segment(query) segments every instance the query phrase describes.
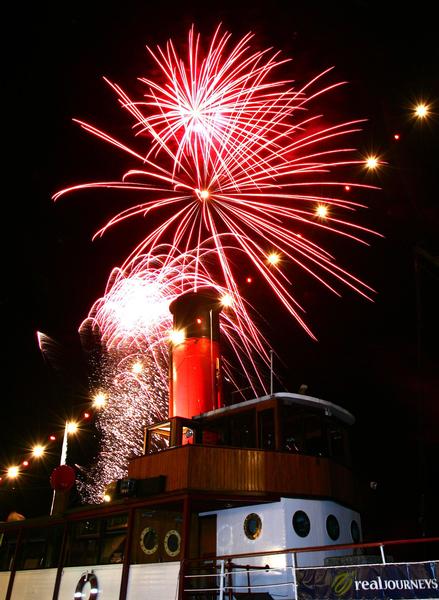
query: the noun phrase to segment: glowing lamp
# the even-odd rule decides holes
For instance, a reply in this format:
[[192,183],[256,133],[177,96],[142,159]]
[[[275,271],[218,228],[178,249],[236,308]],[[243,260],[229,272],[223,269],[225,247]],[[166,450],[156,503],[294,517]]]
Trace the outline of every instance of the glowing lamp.
[[414,113],[415,111],[415,116],[419,119],[423,119],[427,117],[429,113],[429,107],[424,103],[419,103],[419,104],[415,106]]
[[251,278],[250,276],[246,278],[246,282],[248,283],[252,283],[253,279],[252,281],[252,276]]
[[396,133],[395,133],[393,137],[394,137],[394,139],[398,141],[400,138],[400,134]]
[[198,317],[196,320],[196,323],[199,325],[203,324],[202,323],[202,319]]
[[349,185],[345,185],[344,187],[345,191],[348,191],[346,192],[350,191],[351,187]]
[[12,466],[7,469],[7,477],[13,479],[18,477],[19,475],[19,470],[20,472],[19,466]]
[[111,496],[108,494],[104,494],[103,498],[104,502],[108,502],[107,503],[111,501]]
[[377,169],[379,165],[379,161],[378,157],[372,155],[368,157],[367,156],[365,163],[366,168],[369,170],[373,170]]
[[29,466],[29,461],[25,460],[23,461],[22,462],[22,466],[26,467]]
[[77,433],[78,428],[78,424],[75,422],[71,421],[66,423],[66,431],[68,435]]
[[54,435],[50,435],[49,438],[50,441],[54,441],[56,440],[56,436]]
[[35,458],[39,458],[43,456],[45,452],[45,447],[41,445],[35,445],[32,450],[32,454]]
[[96,408],[102,408],[106,403],[107,397],[103,392],[99,392],[94,396],[93,401],[93,406]]
[[175,345],[177,345],[183,343],[185,339],[185,332],[183,329],[177,330],[173,329],[170,336],[171,342]]
[[267,260],[269,264],[274,265],[278,264],[280,261],[280,255],[274,251],[267,256]]
[[327,205],[322,204],[318,204],[315,210],[315,215],[319,218],[323,219],[327,218],[328,214],[328,209]]

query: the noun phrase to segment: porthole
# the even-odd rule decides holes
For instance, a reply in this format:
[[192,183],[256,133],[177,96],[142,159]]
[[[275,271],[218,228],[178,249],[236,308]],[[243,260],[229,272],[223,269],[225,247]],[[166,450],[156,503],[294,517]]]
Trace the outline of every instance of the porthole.
[[250,539],[250,540],[254,540],[259,537],[262,529],[262,522],[260,517],[255,513],[250,513],[246,518],[244,522],[244,530],[246,537]]
[[308,516],[303,510],[299,510],[294,513],[292,521],[293,527],[296,534],[301,537],[307,537],[310,531],[310,521]]
[[335,541],[339,538],[340,532],[340,528],[339,523],[337,519],[334,515],[331,514],[327,517],[326,522],[326,529],[329,536],[333,541]]
[[140,546],[143,552],[148,555],[155,553],[158,547],[158,537],[157,533],[155,529],[151,527],[147,527],[142,530],[140,537]]
[[358,523],[354,520],[352,520],[351,525],[351,536],[354,544],[355,543],[356,544],[360,542],[360,537],[361,537],[360,533],[360,529]]
[[164,539],[164,548],[166,552],[169,556],[173,557],[179,554],[180,550],[181,538],[180,533],[176,530],[171,530],[167,532],[167,533]]

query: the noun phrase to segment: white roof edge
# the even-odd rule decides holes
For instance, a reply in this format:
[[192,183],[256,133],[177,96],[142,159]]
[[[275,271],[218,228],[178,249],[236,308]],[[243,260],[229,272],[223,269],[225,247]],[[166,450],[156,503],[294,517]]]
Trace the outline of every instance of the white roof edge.
[[234,410],[238,408],[250,406],[272,398],[281,398],[293,401],[294,404],[319,408],[329,416],[334,416],[349,425],[355,424],[355,417],[348,411],[340,406],[325,400],[302,394],[283,392],[276,392],[276,393],[245,401],[204,413],[193,418],[199,418],[217,414],[226,413]]

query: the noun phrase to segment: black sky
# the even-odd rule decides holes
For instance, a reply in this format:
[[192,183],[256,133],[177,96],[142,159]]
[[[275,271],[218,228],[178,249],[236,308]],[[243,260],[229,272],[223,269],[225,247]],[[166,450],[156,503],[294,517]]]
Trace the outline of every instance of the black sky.
[[[207,36],[220,21],[237,37],[252,29],[259,47],[273,46],[292,58],[292,76],[300,82],[334,64],[337,79],[350,82],[324,106],[331,116],[367,118],[363,133],[356,140],[360,151],[376,150],[389,164],[373,181],[383,189],[366,197],[370,207],[363,222],[386,235],[366,250],[335,242],[336,255],[379,292],[373,305],[348,292],[338,300],[305,279],[298,281],[298,293],[320,342],[314,344],[257,285],[245,292],[272,326],[266,331],[279,354],[278,369],[284,385],[293,392],[306,382],[309,393],[343,405],[356,415],[355,448],[359,476],[365,486],[377,480],[377,490],[365,492],[364,520],[373,536],[380,537],[439,533],[435,510],[439,455],[438,280],[439,222],[437,169],[439,120],[438,70],[439,58],[433,15],[396,4],[367,1],[341,2],[255,2],[218,3],[72,2],[16,7],[3,24],[8,31],[8,60],[3,97],[3,146],[7,153],[3,182],[3,287],[0,299],[4,317],[2,376],[3,385],[1,465],[20,459],[27,444],[39,434],[46,436],[71,414],[86,406],[88,389],[77,329],[95,299],[102,294],[110,269],[121,262],[131,248],[131,236],[141,235],[141,220],[92,244],[91,236],[122,204],[117,194],[91,193],[68,197],[54,206],[50,195],[71,183],[117,176],[129,166],[125,157],[81,131],[70,119],[77,116],[128,140],[130,124],[100,77],[105,75],[133,92],[140,89],[135,80],[150,68],[144,45],[165,42],[168,37],[183,42],[192,22]],[[30,515],[37,487],[48,487],[43,475],[22,482],[23,494],[12,494],[3,484],[0,499],[4,506],[15,500]],[[61,367],[56,371],[44,361],[36,345],[35,330],[43,331],[56,340],[62,352]],[[423,124],[412,121],[409,107],[417,97],[432,102],[435,115]],[[401,135],[399,143],[392,140],[395,132]],[[419,266],[416,286],[415,259]]]

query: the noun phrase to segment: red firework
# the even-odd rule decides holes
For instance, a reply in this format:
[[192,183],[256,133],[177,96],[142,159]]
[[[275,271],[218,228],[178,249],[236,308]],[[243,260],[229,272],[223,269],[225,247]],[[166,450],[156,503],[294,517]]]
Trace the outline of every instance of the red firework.
[[[273,71],[285,62],[269,51],[251,52],[248,46],[252,36],[248,34],[227,53],[228,36],[217,29],[205,54],[201,51],[200,38],[190,30],[187,59],[180,58],[171,41],[164,50],[150,51],[163,73],[163,82],[142,81],[150,87],[144,101],[134,103],[118,85],[111,84],[122,104],[135,118],[135,127],[139,133],[149,132],[152,139],[147,150],[142,153],[91,125],[78,121],[84,129],[127,153],[138,161],[139,167],[128,170],[120,180],[86,183],[65,189],[55,195],[55,199],[68,192],[86,188],[112,188],[146,194],[147,198],[113,217],[96,235],[101,235],[110,227],[126,219],[149,215],[170,208],[173,212],[151,231],[132,252],[126,264],[139,255],[152,255],[163,242],[171,244],[168,259],[171,263],[182,253],[213,249],[216,261],[203,266],[214,280],[222,273],[221,284],[239,299],[238,279],[242,272],[242,261],[236,266],[237,251],[243,252],[248,262],[271,288],[281,302],[307,332],[314,337],[301,315],[302,309],[292,295],[287,264],[298,265],[337,295],[336,282],[343,283],[368,299],[374,290],[337,264],[332,255],[308,236],[309,226],[366,244],[364,236],[374,232],[343,217],[364,206],[337,196],[337,189],[367,187],[334,175],[335,170],[364,164],[364,159],[358,159],[355,149],[337,143],[358,130],[360,120],[325,125],[321,115],[310,114],[311,101],[341,84],[336,83],[320,87],[325,71],[297,90],[286,79],[273,80]],[[193,283],[197,287],[198,260],[194,260]]]

